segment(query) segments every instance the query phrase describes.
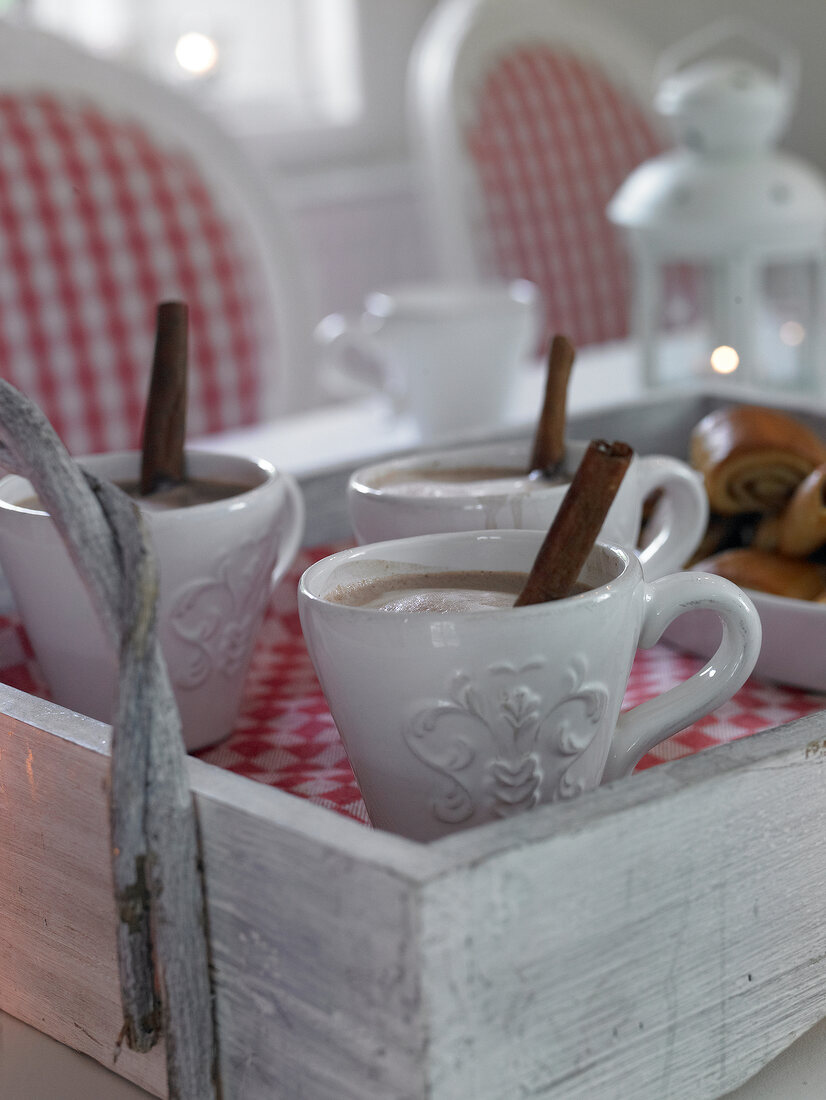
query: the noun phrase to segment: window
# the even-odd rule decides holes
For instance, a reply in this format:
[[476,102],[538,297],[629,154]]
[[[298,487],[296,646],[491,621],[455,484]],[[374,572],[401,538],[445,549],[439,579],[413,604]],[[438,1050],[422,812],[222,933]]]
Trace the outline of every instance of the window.
[[331,167],[403,161],[406,153],[405,74],[410,51],[420,27],[437,0],[0,0],[0,12],[74,39],[86,47],[130,63],[189,90],[202,106],[213,110],[248,146],[255,159],[284,173],[302,175]]
[[363,108],[357,36],[357,0],[196,0],[42,0],[17,0],[16,9],[26,20],[79,41],[84,46],[140,67],[151,74],[183,86],[246,130],[344,126],[355,122]]

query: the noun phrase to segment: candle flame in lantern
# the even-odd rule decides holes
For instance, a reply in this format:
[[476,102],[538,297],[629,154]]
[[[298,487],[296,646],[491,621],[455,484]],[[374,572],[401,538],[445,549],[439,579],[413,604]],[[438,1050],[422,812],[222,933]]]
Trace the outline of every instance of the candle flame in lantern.
[[726,345],[722,345],[714,349],[710,357],[710,363],[714,371],[721,374],[730,374],[736,370],[740,361],[737,351],[731,347]]
[[805,327],[796,321],[786,321],[781,326],[779,332],[780,339],[786,346],[793,347],[800,345],[805,338],[806,334]]

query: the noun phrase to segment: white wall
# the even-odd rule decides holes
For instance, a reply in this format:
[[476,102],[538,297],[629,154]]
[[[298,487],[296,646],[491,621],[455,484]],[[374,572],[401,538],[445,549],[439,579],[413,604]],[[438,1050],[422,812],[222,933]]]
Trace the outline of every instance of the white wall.
[[420,211],[418,189],[409,164],[400,159],[387,164],[371,164],[367,169],[331,169],[319,175],[287,180],[281,191],[292,218],[294,231],[307,264],[307,276],[317,319],[331,312],[357,310],[368,290],[433,276],[435,265]]

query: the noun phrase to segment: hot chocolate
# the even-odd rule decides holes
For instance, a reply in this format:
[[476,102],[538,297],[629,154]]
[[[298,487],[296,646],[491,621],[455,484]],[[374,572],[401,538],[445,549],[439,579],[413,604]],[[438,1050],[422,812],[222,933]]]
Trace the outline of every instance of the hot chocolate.
[[566,473],[550,478],[531,476],[523,469],[515,466],[478,465],[463,467],[416,467],[399,469],[371,480],[371,486],[377,490],[390,489],[394,495],[426,498],[464,496],[505,496],[567,483],[571,479]]
[[121,480],[117,483],[122,490],[137,500],[142,508],[155,511],[190,507],[226,499],[246,492],[251,488],[247,484],[218,480],[197,479],[193,478],[176,485],[159,489],[147,496],[141,495],[138,481],[126,482]]
[[[143,509],[150,511],[164,511],[174,509],[185,508],[226,499],[248,491],[251,487],[247,484],[218,480],[192,478],[180,484],[157,490],[149,496],[141,496],[138,481],[116,481],[117,486],[136,500]],[[34,510],[44,510],[38,497],[33,495],[16,502],[18,507]]]
[[527,574],[515,571],[456,570],[458,571],[400,573],[388,574],[362,581],[340,586],[325,596],[329,601],[378,610],[397,612],[463,613],[511,607],[526,581]]

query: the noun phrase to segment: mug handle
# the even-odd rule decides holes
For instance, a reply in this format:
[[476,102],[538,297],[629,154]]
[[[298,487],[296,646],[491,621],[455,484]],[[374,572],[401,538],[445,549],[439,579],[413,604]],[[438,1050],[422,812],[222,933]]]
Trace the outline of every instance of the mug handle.
[[704,573],[683,573],[665,577],[645,585],[643,622],[637,646],[646,649],[656,644],[669,625],[682,613],[702,609],[716,612],[723,625],[722,640],[717,650],[703,668],[683,682],[621,714],[616,726],[602,780],[606,782],[628,775],[646,752],[727,701],[743,684],[751,673],[758,658],[762,637],[760,618],[751,600],[735,585],[723,578]]
[[[372,392],[378,390],[385,393],[391,401],[394,413],[401,413],[403,405],[403,392],[400,380],[395,375],[374,333],[369,330],[362,315],[342,312],[327,315],[317,325],[314,331],[314,340],[323,351],[326,359],[325,382],[334,392],[340,390],[342,377]],[[345,353],[349,350],[355,351],[360,358],[357,364],[347,360]]]
[[271,575],[270,590],[272,592],[295,560],[304,533],[306,513],[303,496],[296,480],[292,475],[283,471],[279,471],[279,477],[283,479],[289,511],[287,535],[281,541],[278,551],[278,559]]
[[662,492],[663,498],[656,507],[647,531],[648,539],[646,546],[638,551],[637,555],[647,580],[660,578],[684,568],[686,563],[699,545],[708,524],[709,510],[708,499],[701,476],[684,462],[670,456],[660,455],[639,456],[638,487],[641,502],[656,489]]

